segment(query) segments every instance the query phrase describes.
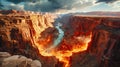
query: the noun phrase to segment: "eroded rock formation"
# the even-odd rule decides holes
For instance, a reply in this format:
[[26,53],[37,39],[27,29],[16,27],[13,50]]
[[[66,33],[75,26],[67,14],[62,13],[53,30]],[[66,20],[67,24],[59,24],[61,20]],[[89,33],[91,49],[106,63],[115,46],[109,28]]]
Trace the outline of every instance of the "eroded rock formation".
[[[77,34],[80,34],[86,32],[92,31],[92,40],[88,48],[89,53],[95,56],[96,56],[96,58],[99,64],[99,67],[118,67],[120,62],[120,48],[119,50],[120,46],[117,44],[120,44],[120,18],[118,17],[106,16],[108,17],[95,17],[89,16],[91,17],[83,16],[74,16],[76,17],[72,17],[72,21],[71,22],[73,26],[72,28],[76,30]],[[77,32],[80,31],[79,33]]]
[[[60,21],[62,24],[62,26],[60,27],[64,32],[64,37],[55,49],[56,50],[56,54],[58,53],[57,51],[63,51],[63,54],[61,55],[68,54],[69,54],[68,52],[71,52],[70,55],[69,59],[69,63],[70,67],[118,67],[118,66],[120,62],[120,45],[119,47],[120,41],[120,19],[119,17],[105,16],[84,16],[76,15],[78,16],[71,15],[69,16],[65,16],[59,19],[59,23]],[[65,64],[59,61],[58,62],[58,57],[56,60],[55,56],[47,56],[47,57],[41,54],[45,54],[40,52],[40,51],[44,50],[38,47],[42,47],[46,48],[51,46],[57,37],[59,33],[57,29],[54,26],[54,15],[38,13],[31,12],[17,11],[11,10],[9,11],[0,11],[1,12],[0,17],[0,51],[3,52],[8,52],[13,55],[23,55],[30,58],[40,60],[42,67],[63,67],[64,65]],[[79,52],[72,51],[73,49],[77,49],[77,48],[81,48],[81,50],[78,49],[78,50]],[[86,47],[80,47],[83,46],[86,45]],[[92,41],[89,43],[90,39]],[[92,40],[91,38],[92,35]]]

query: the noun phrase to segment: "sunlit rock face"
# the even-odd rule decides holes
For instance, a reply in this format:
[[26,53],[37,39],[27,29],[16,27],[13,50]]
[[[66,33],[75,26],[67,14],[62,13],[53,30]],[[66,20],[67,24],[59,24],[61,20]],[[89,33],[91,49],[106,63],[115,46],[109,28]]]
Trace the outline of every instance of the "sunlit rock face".
[[[0,51],[6,51],[11,53],[12,54],[22,54],[29,57],[36,58],[37,58],[37,54],[36,54],[38,50],[34,47],[36,47],[35,44],[35,43],[41,35],[40,35],[42,31],[43,31],[49,27],[53,27],[52,23],[54,22],[54,16],[50,16],[52,15],[46,13],[46,14],[37,13],[26,11],[27,12],[21,11],[10,10],[8,11],[0,11],[1,12],[0,19],[0,42],[1,40],[0,45]],[[36,51],[35,53],[33,52]]]
[[57,16],[49,13],[36,13],[28,11],[20,11],[10,10],[8,11],[0,11],[1,12],[0,17],[0,51],[4,52],[5,51],[10,53],[14,55],[15,54],[23,55],[31,58],[40,60],[42,67],[100,67],[112,67],[111,63],[115,64],[116,66],[117,67],[118,62],[120,58],[119,53],[119,45],[120,36],[119,38],[120,26],[120,21],[118,17],[104,16],[106,17],[100,16],[92,16],[70,15],[66,15],[59,17],[55,17]]

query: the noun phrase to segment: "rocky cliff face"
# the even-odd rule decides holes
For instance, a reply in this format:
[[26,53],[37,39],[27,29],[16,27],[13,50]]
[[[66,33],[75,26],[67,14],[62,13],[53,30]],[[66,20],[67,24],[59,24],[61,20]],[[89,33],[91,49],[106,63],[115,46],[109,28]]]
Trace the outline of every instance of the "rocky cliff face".
[[106,19],[102,19],[100,24],[97,26],[96,27],[93,31],[93,39],[92,43],[90,47],[92,53],[94,53],[97,57],[97,58],[100,62],[100,64],[101,62],[100,67],[102,66],[103,67],[118,67],[120,62],[120,56],[119,52],[120,54],[120,48],[119,50],[120,46],[117,44],[120,44],[120,22],[119,18],[104,18]]
[[[119,47],[120,41],[120,18],[118,17],[108,17],[84,16],[68,16],[60,18],[59,21],[63,25],[60,27],[64,32],[64,37],[55,49],[56,50],[55,54],[52,55],[54,56],[43,56],[47,54],[41,51],[45,50],[40,47],[42,47],[46,48],[51,46],[57,37],[59,33],[57,29],[54,26],[55,21],[54,18],[56,16],[49,14],[46,13],[46,14],[30,12],[18,11],[11,10],[9,11],[0,11],[1,12],[0,17],[0,51],[3,52],[8,52],[13,55],[23,55],[30,58],[40,60],[42,67],[64,67],[64,63],[59,61],[54,57],[58,57],[54,55],[57,55],[57,53],[60,58],[62,54],[65,57],[61,59],[66,59],[67,56],[67,60],[69,59],[69,62],[68,62],[70,67],[118,67],[118,66],[120,62],[120,45]],[[60,51],[61,53],[61,54],[59,53]],[[90,43],[88,42],[91,41]],[[49,50],[48,53],[50,52]]]
[[71,18],[70,22],[72,23],[71,26],[72,24],[72,29],[75,29],[78,35],[79,34],[85,33],[91,31],[92,31],[92,40],[88,48],[89,53],[95,56],[96,56],[96,58],[100,66],[98,67],[118,67],[120,62],[120,48],[119,50],[120,46],[117,44],[120,44],[120,18],[118,17],[94,17],[90,16],[92,17],[79,16],[75,16]]
[[[52,15],[46,13],[46,14],[37,13],[31,12],[27,11],[29,12],[20,11],[10,10],[8,11],[0,11],[1,12],[0,19],[0,51],[3,52],[8,52],[13,55],[23,55],[30,58],[35,59],[39,59],[40,56],[38,56],[39,54],[38,48],[36,48],[35,44],[38,40],[41,35],[41,32],[50,27],[52,28],[53,26],[52,22],[53,23],[54,21],[54,16],[50,16]],[[42,39],[39,41],[44,41],[44,39]]]

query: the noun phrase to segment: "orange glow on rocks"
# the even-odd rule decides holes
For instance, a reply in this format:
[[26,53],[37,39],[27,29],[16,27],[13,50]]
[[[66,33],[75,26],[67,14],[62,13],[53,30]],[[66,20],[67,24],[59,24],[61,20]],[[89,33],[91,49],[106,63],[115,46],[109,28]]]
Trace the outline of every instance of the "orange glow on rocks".
[[[63,66],[66,67],[70,67],[70,57],[75,53],[81,52],[87,50],[88,46],[88,43],[91,41],[92,33],[90,32],[85,33],[85,35],[83,34],[80,35],[80,33],[83,33],[79,31],[77,33],[76,30],[72,33],[76,33],[72,35],[74,36],[69,36],[71,37],[67,39],[65,34],[65,38],[64,36],[63,38],[59,44],[60,45],[55,46],[53,45],[54,35],[53,37],[54,33],[53,31],[50,35],[49,32],[52,30],[48,30],[50,31],[43,34],[45,35],[42,37],[41,33],[47,30],[50,27],[51,28],[55,27],[51,24],[56,20],[49,18],[50,19],[45,19],[51,16],[48,15],[47,13],[47,15],[35,16],[30,17],[30,19],[33,21],[29,21],[28,24],[30,26],[31,30],[30,30],[32,35],[32,39],[31,41],[33,42],[32,46],[38,49],[40,55],[48,57],[48,56],[52,56],[54,57],[64,64]],[[38,17],[38,19],[35,18]],[[36,23],[31,23],[34,22]]]
[[92,34],[91,32],[89,35],[86,35],[75,37],[80,43],[75,44],[71,45],[67,45],[61,44],[59,46],[55,47],[51,45],[47,45],[49,44],[49,41],[51,41],[51,36],[48,36],[47,39],[46,39],[43,41],[39,42],[35,41],[35,45],[38,49],[40,54],[43,56],[53,56],[59,60],[59,61],[64,63],[64,67],[70,67],[70,57],[75,53],[81,52],[87,50],[88,44],[91,40]]

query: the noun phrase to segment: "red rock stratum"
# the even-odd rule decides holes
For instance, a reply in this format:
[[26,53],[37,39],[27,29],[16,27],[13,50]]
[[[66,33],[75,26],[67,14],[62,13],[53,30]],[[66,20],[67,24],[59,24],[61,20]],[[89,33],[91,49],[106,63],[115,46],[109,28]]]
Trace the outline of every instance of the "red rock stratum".
[[[48,13],[42,14],[44,13],[36,13],[28,11],[23,11],[9,10],[7,11],[0,11],[0,52],[8,52],[13,55],[23,55],[29,58],[36,59],[40,60],[42,67],[118,67],[120,62],[120,45],[119,47],[120,41],[120,20],[119,16],[109,16],[101,15],[103,16],[93,15],[88,15],[90,16],[84,15],[65,15],[60,18],[56,19],[56,15],[55,15]],[[104,14],[106,13],[102,13],[100,14]],[[115,14],[117,13],[112,13]]]

